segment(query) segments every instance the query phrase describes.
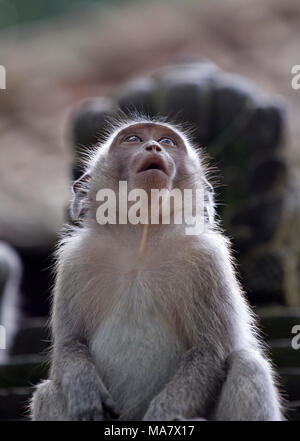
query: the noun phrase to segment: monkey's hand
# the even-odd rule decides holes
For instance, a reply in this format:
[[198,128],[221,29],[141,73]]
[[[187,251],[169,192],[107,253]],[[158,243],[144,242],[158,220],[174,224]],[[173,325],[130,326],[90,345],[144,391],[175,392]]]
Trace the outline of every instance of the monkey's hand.
[[100,377],[86,344],[74,338],[69,338],[68,340],[61,342],[54,347],[54,355],[52,364],[51,375],[61,386],[63,399],[66,404],[66,416],[68,420],[83,421],[114,419],[118,418],[118,412],[110,394]]
[[160,395],[157,395],[151,402],[146,413],[143,418],[143,421],[180,421],[186,419],[181,416],[179,408],[177,409],[172,407],[171,403]]
[[68,387],[65,387],[69,418],[74,421],[99,421],[116,419],[120,416],[118,412],[111,396],[107,389],[100,378],[101,377],[91,377],[87,375],[81,375],[77,378],[73,378],[73,383],[71,387],[69,382]]
[[178,370],[172,379],[158,395],[153,398],[143,418],[144,421],[163,421],[191,419],[199,418],[203,419],[207,418],[214,402],[220,392],[223,381],[225,377],[225,364],[213,350],[209,351],[197,348],[192,348],[185,356]]
[[206,420],[201,413],[200,415],[201,410],[195,412],[195,405],[202,398],[198,397],[193,397],[193,393],[191,390],[191,401],[188,399],[183,401],[179,392],[178,395],[175,391],[171,392],[166,388],[152,400],[150,404],[146,413],[143,418],[144,421],[173,421]]

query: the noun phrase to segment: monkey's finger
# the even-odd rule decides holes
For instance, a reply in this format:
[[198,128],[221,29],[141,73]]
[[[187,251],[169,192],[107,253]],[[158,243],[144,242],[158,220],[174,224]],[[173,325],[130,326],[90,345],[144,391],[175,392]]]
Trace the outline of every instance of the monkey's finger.
[[118,419],[120,417],[120,413],[118,411],[115,407],[110,407],[108,408],[104,407],[104,412],[107,419]]
[[103,413],[99,412],[95,412],[97,413],[94,413],[91,419],[91,421],[106,421],[107,419],[107,418],[104,412]]
[[74,420],[81,421],[103,421],[107,419],[105,416],[105,413],[103,407],[100,406],[96,409],[92,409],[88,410],[75,418],[74,419]]
[[104,413],[107,414],[107,417],[113,419],[115,419],[119,418],[120,414],[120,413],[116,406],[111,397],[107,397],[107,399],[103,400],[102,404]]

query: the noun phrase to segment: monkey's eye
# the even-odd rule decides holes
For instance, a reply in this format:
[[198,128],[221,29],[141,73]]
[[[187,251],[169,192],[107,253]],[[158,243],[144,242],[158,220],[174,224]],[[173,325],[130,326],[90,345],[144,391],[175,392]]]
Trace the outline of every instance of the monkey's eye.
[[135,135],[130,135],[132,136],[128,136],[125,140],[127,142],[133,142],[131,143],[138,142],[142,142],[142,140],[139,136]]
[[157,142],[165,144],[172,146],[175,146],[175,142],[171,139],[167,137],[164,137],[162,138]]

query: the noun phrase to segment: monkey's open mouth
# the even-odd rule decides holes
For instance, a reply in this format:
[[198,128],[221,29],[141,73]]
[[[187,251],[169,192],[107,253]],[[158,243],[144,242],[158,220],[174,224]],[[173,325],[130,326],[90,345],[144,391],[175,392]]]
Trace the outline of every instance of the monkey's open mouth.
[[160,158],[153,158],[153,157],[147,159],[138,170],[138,173],[143,172],[154,170],[157,170],[162,172],[166,174],[168,174],[166,168],[166,167],[162,159]]

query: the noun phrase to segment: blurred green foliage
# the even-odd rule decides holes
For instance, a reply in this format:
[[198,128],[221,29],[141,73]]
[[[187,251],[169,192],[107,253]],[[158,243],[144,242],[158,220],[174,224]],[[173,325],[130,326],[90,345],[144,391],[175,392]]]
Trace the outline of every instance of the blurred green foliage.
[[28,22],[32,22],[38,20],[55,17],[71,11],[77,8],[83,8],[87,6],[95,4],[110,5],[115,5],[128,3],[132,0],[54,0],[0,0],[0,29]]

